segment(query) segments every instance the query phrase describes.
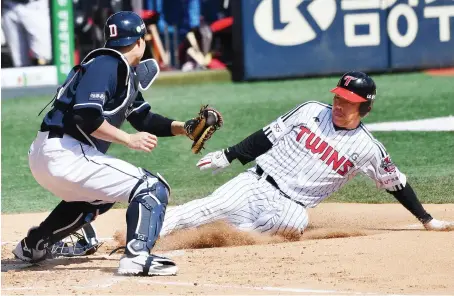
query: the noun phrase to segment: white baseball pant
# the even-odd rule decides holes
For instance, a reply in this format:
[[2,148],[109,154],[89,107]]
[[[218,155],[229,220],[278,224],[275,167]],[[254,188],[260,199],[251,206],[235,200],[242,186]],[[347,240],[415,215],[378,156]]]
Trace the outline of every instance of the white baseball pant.
[[66,134],[61,138],[48,138],[48,132],[38,132],[37,137],[30,147],[29,154],[29,166],[34,177],[39,184],[58,197],[66,201],[83,201],[95,204],[118,202],[128,202],[133,188],[145,174],[142,169],[122,160],[101,153],[91,146],[82,143]]
[[226,183],[216,190],[210,195],[167,210],[160,236],[164,236],[175,230],[197,227],[214,221],[223,220],[236,226],[239,230],[264,232],[272,234],[278,233],[283,234],[302,233],[309,223],[306,208],[283,196],[278,190],[265,180],[265,174],[261,177],[255,174],[253,169],[249,169]]

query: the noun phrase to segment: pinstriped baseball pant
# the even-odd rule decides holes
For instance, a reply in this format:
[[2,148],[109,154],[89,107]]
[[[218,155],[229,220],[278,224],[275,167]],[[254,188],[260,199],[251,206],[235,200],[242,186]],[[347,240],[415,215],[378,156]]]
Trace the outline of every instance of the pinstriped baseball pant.
[[167,210],[160,236],[164,236],[175,230],[197,227],[214,221],[223,220],[228,222],[241,230],[264,232],[271,234],[281,234],[302,233],[308,224],[308,217],[306,209],[302,206],[281,195],[279,190],[257,175],[250,169],[224,184],[208,196]]

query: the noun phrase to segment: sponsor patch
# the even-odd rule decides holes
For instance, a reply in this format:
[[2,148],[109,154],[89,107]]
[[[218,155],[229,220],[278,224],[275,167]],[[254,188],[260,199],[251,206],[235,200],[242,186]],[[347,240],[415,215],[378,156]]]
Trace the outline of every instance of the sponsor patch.
[[280,118],[274,122],[270,125],[270,128],[273,133],[277,139],[278,139],[286,133],[286,127],[283,121]]
[[381,166],[384,170],[385,171],[389,173],[392,173],[396,171],[396,168],[394,164],[389,156],[383,158],[381,164]]
[[89,96],[89,100],[101,101],[104,102],[105,98],[105,93],[101,92],[91,92]]

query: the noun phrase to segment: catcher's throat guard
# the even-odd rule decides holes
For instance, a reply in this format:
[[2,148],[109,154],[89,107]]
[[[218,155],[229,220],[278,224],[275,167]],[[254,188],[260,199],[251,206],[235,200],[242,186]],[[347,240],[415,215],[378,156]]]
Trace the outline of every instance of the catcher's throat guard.
[[139,63],[135,70],[138,77],[139,83],[139,88],[142,92],[148,89],[157,77],[160,71],[158,63],[153,59],[148,59]]

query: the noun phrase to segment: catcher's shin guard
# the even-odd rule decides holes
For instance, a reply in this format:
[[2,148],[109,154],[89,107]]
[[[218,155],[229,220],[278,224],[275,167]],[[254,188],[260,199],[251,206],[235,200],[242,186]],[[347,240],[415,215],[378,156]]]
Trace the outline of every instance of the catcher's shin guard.
[[127,226],[127,242],[125,254],[129,255],[138,255],[149,254],[159,236],[161,230],[170,193],[169,189],[164,182],[157,178],[147,176],[146,180],[138,187],[131,200],[126,214]]

